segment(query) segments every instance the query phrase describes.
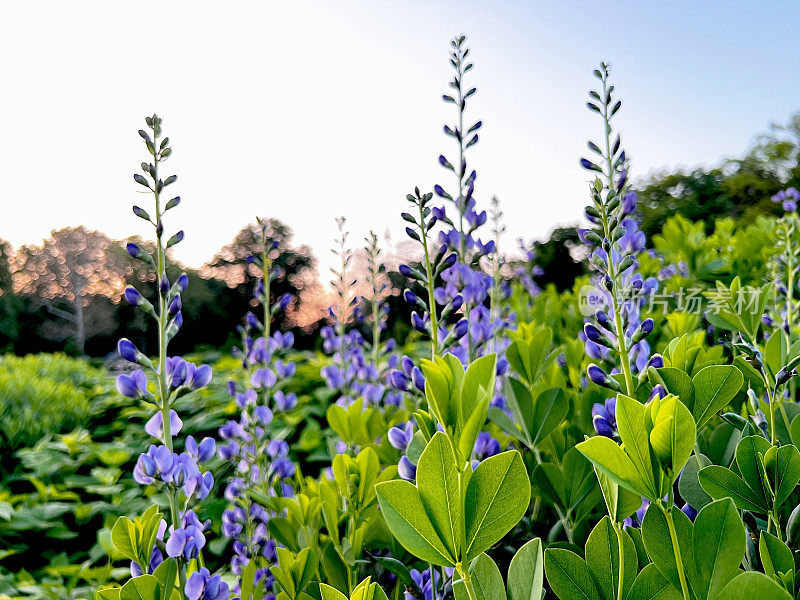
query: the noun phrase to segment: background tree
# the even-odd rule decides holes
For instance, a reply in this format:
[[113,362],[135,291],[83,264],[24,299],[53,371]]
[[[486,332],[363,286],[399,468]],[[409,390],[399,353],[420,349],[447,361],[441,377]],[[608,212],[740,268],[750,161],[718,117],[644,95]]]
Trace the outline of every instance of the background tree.
[[124,264],[113,259],[117,254],[107,252],[113,243],[105,234],[79,226],[54,231],[41,245],[28,245],[21,247],[15,255],[13,275],[15,288],[19,293],[37,299],[39,307],[58,319],[49,319],[43,323],[41,334],[46,338],[56,341],[71,340],[77,353],[84,354],[87,336],[113,331],[115,326],[113,315],[108,302],[93,302],[93,297],[115,298],[124,290]]
[[0,351],[6,352],[10,350],[19,337],[19,331],[18,316],[22,309],[22,302],[15,293],[13,287],[13,280],[9,257],[11,253],[11,246],[5,241],[0,238]]
[[[316,260],[311,249],[305,245],[294,247],[291,243],[293,231],[280,220],[271,218],[267,220],[269,240],[277,244],[275,248],[276,256],[273,263],[278,275],[270,285],[271,303],[287,292],[298,298],[289,310],[279,318],[278,327],[309,325],[323,316],[303,314],[304,307],[319,311],[319,307],[311,307],[311,299],[319,294],[316,270]],[[199,272],[203,276],[221,281],[241,295],[241,302],[237,315],[243,315],[251,306],[253,288],[257,279],[257,268],[248,261],[248,257],[261,251],[259,239],[261,229],[253,222],[239,231],[231,243],[223,247]]]

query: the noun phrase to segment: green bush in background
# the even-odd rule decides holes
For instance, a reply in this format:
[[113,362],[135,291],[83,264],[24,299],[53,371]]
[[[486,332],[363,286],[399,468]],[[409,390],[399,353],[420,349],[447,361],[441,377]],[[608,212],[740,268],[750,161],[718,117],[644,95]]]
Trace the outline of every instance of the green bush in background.
[[92,398],[105,392],[109,386],[108,377],[103,370],[92,367],[84,361],[70,358],[62,354],[39,354],[22,357],[7,355],[0,357],[0,456],[6,456],[16,448],[32,446],[45,436],[69,431],[85,424],[92,411]]

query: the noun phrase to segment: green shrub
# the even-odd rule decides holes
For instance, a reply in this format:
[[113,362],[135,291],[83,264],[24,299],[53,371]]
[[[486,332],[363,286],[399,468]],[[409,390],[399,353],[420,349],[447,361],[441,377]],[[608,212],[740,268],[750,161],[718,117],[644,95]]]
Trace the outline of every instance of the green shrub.
[[108,378],[102,370],[90,366],[82,361],[59,354],[18,357],[9,354],[0,358],[0,454],[6,454],[15,448],[31,446],[46,435],[68,431],[84,424],[90,415],[92,398],[107,391]]

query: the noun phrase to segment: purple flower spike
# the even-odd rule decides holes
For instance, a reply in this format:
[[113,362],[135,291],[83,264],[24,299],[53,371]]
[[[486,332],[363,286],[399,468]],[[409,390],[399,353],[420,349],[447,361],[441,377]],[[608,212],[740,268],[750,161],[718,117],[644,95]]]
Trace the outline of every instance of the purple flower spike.
[[667,395],[667,391],[662,385],[658,384],[652,388],[648,401],[648,402],[652,400],[657,397],[662,400]]
[[415,366],[412,370],[412,380],[416,388],[420,391],[424,393],[425,391],[425,378],[420,368]]
[[637,196],[636,192],[632,191],[626,194],[623,200],[622,205],[622,210],[623,214],[632,214],[636,211],[638,202]]
[[593,405],[592,412],[592,420],[595,431],[600,435],[611,438],[615,437],[616,431],[616,398],[608,398],[604,404],[597,403]]
[[598,343],[603,339],[603,335],[601,331],[595,326],[587,322],[584,326],[584,332],[587,338],[592,341]]
[[119,392],[124,396],[131,398],[138,398],[146,394],[147,390],[147,378],[143,371],[137,370],[129,374],[122,374],[117,377],[116,386]]
[[641,324],[641,330],[645,336],[649,335],[654,329],[654,322],[652,318],[648,318]]

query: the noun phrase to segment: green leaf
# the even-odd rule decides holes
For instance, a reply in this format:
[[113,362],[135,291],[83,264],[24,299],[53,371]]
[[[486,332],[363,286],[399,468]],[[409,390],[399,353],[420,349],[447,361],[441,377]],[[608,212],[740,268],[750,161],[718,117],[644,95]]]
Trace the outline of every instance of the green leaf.
[[728,584],[714,600],[792,600],[792,596],[768,577],[762,573],[752,571],[748,571],[740,574],[731,581]]
[[126,517],[122,516],[117,519],[112,529],[112,541],[117,550],[126,558],[134,562],[138,562],[139,558],[138,537],[134,523]]
[[523,382],[513,377],[508,377],[506,385],[506,394],[509,406],[521,427],[527,438],[532,427],[533,411],[533,398],[530,390]]
[[508,600],[541,600],[543,593],[544,562],[542,546],[540,538],[534,538],[522,546],[515,554],[510,563],[508,571]]
[[792,443],[796,446],[800,445],[800,415],[791,420],[790,431],[790,435]]
[[505,433],[516,440],[528,446],[530,445],[526,437],[506,413],[505,411],[496,407],[489,407],[487,413],[488,420],[496,425]]
[[322,600],[349,600],[347,596],[335,588],[331,586],[324,583],[319,583],[320,593]]
[[545,570],[548,583],[560,600],[602,600],[602,597],[596,587],[588,566],[585,561],[572,551],[558,548],[548,548],[545,553]]
[[636,578],[632,587],[627,597],[627,600],[682,600],[682,594],[667,581],[655,565],[651,563],[645,566]]
[[694,405],[691,410],[697,429],[701,430],[705,424],[734,398],[741,388],[744,382],[744,378],[740,371],[735,366],[725,365],[716,365],[703,368],[695,375],[692,381],[695,393]]
[[119,600],[120,596],[121,588],[105,588],[107,589],[98,590],[95,594],[95,600]]
[[771,577],[788,572],[794,574],[794,561],[792,551],[780,540],[776,536],[765,531],[760,532],[759,547],[759,554],[765,574]]
[[670,486],[686,463],[692,452],[696,441],[696,428],[694,420],[686,406],[676,398],[667,397],[662,401],[649,437],[652,448],[663,464],[671,471],[673,479],[667,482]]
[[[582,503],[588,499],[587,509],[591,509],[600,499],[599,495],[591,494],[597,490],[597,480],[592,463],[576,448],[572,447],[567,451],[562,460],[561,469],[566,481],[565,487],[567,494],[567,502],[566,509],[577,514],[577,510]],[[639,505],[641,501],[639,496]]]
[[479,358],[470,364],[464,376],[460,395],[459,414],[458,422],[461,428],[458,434],[458,448],[462,456],[468,460],[472,453],[478,435],[486,420],[487,410],[495,388],[496,368],[496,354],[490,354]]
[[561,469],[553,463],[541,463],[534,468],[533,477],[533,483],[539,492],[549,502],[563,509],[567,509],[569,503],[564,478]]
[[[681,589],[680,580],[670,533],[665,515],[656,504],[651,504],[646,511],[642,526],[642,536],[648,554],[659,571],[677,590]],[[683,565],[693,565],[692,523],[682,511],[675,509],[672,514],[682,561]]]
[[794,445],[786,445],[777,449],[777,453],[774,470],[770,468],[768,473],[773,484],[775,492],[775,506],[778,507],[782,506],[792,493],[800,480],[800,453]]
[[740,477],[727,468],[716,465],[711,465],[699,470],[698,479],[704,491],[714,499],[721,499],[727,497],[732,498],[737,507],[742,510],[748,510],[765,514],[768,510],[763,498],[759,497]]
[[772,498],[772,494],[766,483],[766,475],[761,457],[770,449],[771,443],[759,435],[743,437],[737,446],[736,453],[736,462],[743,480],[759,497],[763,498],[764,506],[770,506]]
[[438,535],[426,512],[417,487],[406,481],[394,480],[377,484],[375,488],[384,518],[391,532],[405,549],[422,560],[440,566],[455,567],[455,558],[449,552]]
[[[695,402],[695,390],[691,378],[682,369],[671,367],[665,367],[657,370],[669,393],[679,397],[687,408],[692,412]],[[657,384],[657,381],[652,382]]]
[[616,415],[620,437],[626,453],[634,467],[641,485],[639,490],[631,488],[633,492],[646,491],[642,495],[652,500],[656,499],[657,493],[650,451],[649,436],[645,421],[646,407],[636,400],[619,393],[616,406]]
[[616,442],[603,436],[595,436],[578,444],[577,449],[601,471],[605,473],[611,480],[641,496],[652,498],[656,495],[651,481],[643,479],[630,457]]
[[423,506],[438,536],[443,542],[450,556],[457,558],[460,556],[460,541],[462,521],[458,471],[455,463],[455,459],[446,435],[438,431],[428,443],[419,460],[417,470],[417,486]]
[[470,560],[493,545],[515,526],[527,510],[530,498],[530,483],[520,454],[515,449],[490,457],[479,464],[470,478],[465,495],[465,518],[467,547],[462,557]]
[[347,576],[348,568],[341,555],[337,550],[333,542],[329,541],[324,546],[320,561],[323,572],[328,583],[340,591],[348,591],[348,586]]
[[[739,572],[739,567],[745,555],[745,531],[744,526],[732,500],[727,498],[709,504],[699,511],[694,523],[693,534],[694,559],[696,563],[696,577],[692,582],[692,588],[700,598],[714,598]],[[691,564],[684,557],[683,564]]]
[[[169,600],[176,588],[176,581],[178,577],[178,565],[175,558],[166,558],[155,570],[153,574],[158,581],[161,593],[160,600]],[[244,596],[242,600],[248,600]]]
[[[471,581],[477,600],[506,600],[506,596],[502,576],[496,564],[487,554],[481,552],[471,563],[469,567]],[[465,583],[462,579],[456,579],[453,585],[453,591],[456,600],[470,600]]]
[[120,600],[160,600],[160,590],[158,580],[154,575],[143,575],[131,579],[120,589]]
[[788,345],[786,337],[780,330],[769,337],[765,345],[763,354],[765,363],[774,377],[783,366],[787,363]]
[[608,516],[604,516],[602,520],[594,527],[587,540],[585,548],[585,557],[591,573],[603,597],[612,600],[617,597],[618,583],[620,570],[619,535],[622,539],[624,561],[623,584],[623,596],[632,585],[637,573],[638,560],[635,547],[630,537],[622,529],[618,532],[613,526]]
[[699,481],[699,473],[700,469],[711,464],[711,460],[702,454],[699,455],[695,454],[690,457],[682,471],[679,483],[679,489],[681,497],[698,511],[713,500],[703,489]]
[[553,388],[543,391],[537,398],[533,410],[533,415],[530,432],[530,436],[534,446],[538,446],[565,418],[569,409],[569,404],[563,391],[561,388]]

